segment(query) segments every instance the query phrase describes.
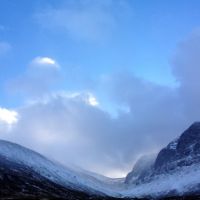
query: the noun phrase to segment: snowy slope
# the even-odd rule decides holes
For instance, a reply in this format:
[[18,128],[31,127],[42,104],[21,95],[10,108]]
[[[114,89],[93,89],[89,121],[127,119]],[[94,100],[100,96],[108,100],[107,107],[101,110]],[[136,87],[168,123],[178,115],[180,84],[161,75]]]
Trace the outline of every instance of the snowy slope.
[[[198,122],[192,124],[189,128],[182,133],[179,138],[175,139],[159,152],[155,161],[152,165],[151,170],[149,170],[148,166],[143,168],[143,164],[149,163],[147,159],[146,162],[139,162],[139,173],[141,170],[143,175],[138,176],[138,166],[136,165],[131,173],[127,176],[126,181],[128,178],[126,189],[120,192],[124,196],[156,196],[175,195],[181,195],[189,193],[196,193],[200,194],[200,123]],[[145,174],[145,170],[147,171]]]
[[97,194],[102,195],[104,194],[112,196],[119,196],[119,193],[115,189],[114,185],[110,181],[106,182],[106,178],[104,181],[97,178],[93,176],[88,173],[86,173],[79,171],[74,171],[59,164],[55,162],[49,160],[43,156],[33,151],[19,145],[6,141],[0,140],[0,155],[3,156],[7,159],[12,161],[29,167],[41,175],[56,183],[64,186],[68,188]]
[[100,196],[106,195],[116,197],[145,197],[149,196],[156,197],[175,195],[196,194],[200,195],[200,123],[195,123],[190,127],[178,138],[170,143],[160,151],[154,162],[154,157],[143,157],[135,166],[129,176],[129,180],[125,183],[123,179],[118,180],[109,178],[93,173],[77,168],[70,169],[56,162],[54,162],[31,150],[16,144],[6,141],[0,140],[0,157],[10,162],[19,164],[21,166],[28,167],[41,176],[53,182],[66,188],[78,191],[82,191],[88,194],[94,194]]
[[122,191],[120,191],[122,196],[125,197],[143,197],[150,196],[154,197],[171,196],[176,196],[188,194],[200,194],[200,164],[196,164],[191,166],[186,166],[179,169],[177,169],[171,173],[163,174],[158,175],[153,177],[150,181],[142,184],[133,186],[134,185],[127,185],[126,189]]

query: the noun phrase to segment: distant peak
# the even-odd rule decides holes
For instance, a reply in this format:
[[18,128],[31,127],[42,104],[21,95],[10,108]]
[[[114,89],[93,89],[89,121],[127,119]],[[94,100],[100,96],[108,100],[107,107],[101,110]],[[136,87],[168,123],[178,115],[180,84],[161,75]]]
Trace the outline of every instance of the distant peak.
[[200,121],[197,121],[193,123],[189,128],[200,128]]

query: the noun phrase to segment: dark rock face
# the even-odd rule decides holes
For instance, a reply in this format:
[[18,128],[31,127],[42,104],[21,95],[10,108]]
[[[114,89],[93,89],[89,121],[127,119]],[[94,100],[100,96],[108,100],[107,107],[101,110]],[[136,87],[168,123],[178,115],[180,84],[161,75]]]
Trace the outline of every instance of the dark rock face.
[[168,144],[166,148],[162,149],[159,153],[154,164],[154,169],[157,170],[161,169],[162,168],[167,166],[167,164],[172,162],[176,159],[177,149],[176,151],[177,143],[178,141],[176,140]]
[[187,129],[181,136],[177,145],[177,153],[182,157],[190,155],[198,155],[200,152],[200,122],[196,122]]
[[167,145],[167,147],[161,150],[158,155],[154,165],[155,170],[159,171],[160,169],[161,171],[166,170],[164,171],[172,170],[178,166],[180,167],[182,166],[186,166],[191,165],[195,163],[200,162],[200,122],[196,122],[190,126],[180,137]]

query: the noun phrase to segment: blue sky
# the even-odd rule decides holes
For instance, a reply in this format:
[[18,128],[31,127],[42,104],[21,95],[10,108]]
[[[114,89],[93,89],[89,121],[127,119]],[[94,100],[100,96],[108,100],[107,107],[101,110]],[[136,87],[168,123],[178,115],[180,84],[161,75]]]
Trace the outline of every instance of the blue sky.
[[[97,79],[102,75],[126,69],[139,76],[149,80],[168,85],[175,85],[175,80],[171,72],[170,60],[179,42],[198,26],[200,14],[200,5],[199,1],[156,1],[155,0],[149,1],[145,0],[141,1],[114,1],[106,4],[104,1],[41,1],[7,1],[1,0],[0,24],[1,24],[0,36],[1,42],[7,42],[11,47],[9,51],[1,56],[1,74],[0,78],[1,88],[1,98],[0,102],[2,106],[14,106],[20,103],[15,96],[7,98],[7,94],[5,87],[6,82],[18,76],[24,72],[30,60],[37,56],[47,56],[56,59],[62,67],[62,73],[66,74],[73,73],[81,73],[81,76],[92,79]],[[95,8],[98,12],[100,20],[103,18],[102,23],[92,18],[84,19],[91,21],[92,26],[85,27],[84,32],[89,36],[81,36],[81,29],[77,28],[74,33],[70,33],[70,30],[63,27],[59,27],[54,24],[48,28],[48,20],[36,16],[46,12],[56,10],[69,10],[73,12],[83,11],[92,15]],[[82,83],[75,83],[65,80],[59,87],[63,89],[86,89],[81,87]],[[90,38],[91,34],[97,34],[94,38]],[[66,19],[61,19],[64,25]],[[103,20],[108,20],[107,25]],[[99,32],[98,35],[95,31]]]
[[[199,72],[200,30],[200,0],[194,0],[90,0],[37,0],[33,1],[21,0],[0,0],[0,122],[0,137],[29,147],[65,163],[72,162],[88,169],[111,176],[121,176],[131,168],[133,163],[143,153],[155,151],[179,134],[189,123],[199,120],[200,114],[198,110],[200,99],[198,91],[200,85],[198,77]],[[68,154],[69,160],[64,156]],[[86,160],[81,160],[82,156]]]

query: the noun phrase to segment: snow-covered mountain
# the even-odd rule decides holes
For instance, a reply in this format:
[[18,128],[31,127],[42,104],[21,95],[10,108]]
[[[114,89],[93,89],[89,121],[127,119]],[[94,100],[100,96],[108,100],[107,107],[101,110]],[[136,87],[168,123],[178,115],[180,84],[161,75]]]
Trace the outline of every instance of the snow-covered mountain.
[[144,177],[148,176],[149,173],[151,173],[153,167],[154,161],[155,163],[156,156],[155,154],[151,154],[149,155],[145,155],[139,158],[135,165],[134,166],[131,172],[126,176],[125,181],[126,184],[131,184],[136,183],[139,181],[137,180],[142,180],[142,177]]
[[161,171],[169,171],[177,168],[178,167],[185,166],[189,166],[193,164],[198,163],[200,162],[200,122],[195,122],[197,123],[192,124],[181,136],[170,143],[168,144],[166,148],[162,149],[159,153],[155,163],[155,169],[157,172]]
[[[122,191],[124,196],[158,196],[177,195],[196,194],[200,194],[200,122],[195,122],[178,138],[171,142],[164,148],[158,153],[157,157],[152,164],[152,160],[148,162],[148,159],[144,162],[143,158],[137,162],[132,172],[130,172],[126,178],[127,187],[126,191]],[[138,165],[142,166],[139,172],[136,170]],[[138,176],[133,176],[135,172]]]
[[25,166],[26,165],[16,163],[9,160],[4,157],[0,156],[0,199],[56,199],[88,199],[89,195],[85,193],[72,190],[68,188],[63,187],[63,186],[51,181],[33,170],[29,167]]
[[131,198],[135,197],[140,198],[144,197],[163,198],[167,196],[175,196],[175,200],[180,196],[193,195],[194,199],[200,194],[200,123],[196,122],[189,127],[180,137],[171,142],[159,152],[157,156],[153,155],[144,156],[138,160],[132,170],[125,179],[115,180],[77,168],[68,168],[41,155],[31,150],[11,142],[0,140],[0,197],[16,197],[19,199],[30,197],[49,197],[61,199],[69,199],[73,200],[78,199],[104,199]]
[[[117,184],[110,179],[102,176],[98,176],[93,173],[91,173],[81,170],[73,170],[62,165],[56,162],[54,162],[35,152],[31,150],[21,146],[4,140],[0,140],[0,155],[1,159],[0,166],[7,161],[15,165],[21,166],[18,168],[20,169],[22,168],[31,170],[35,173],[42,177],[47,179],[52,182],[61,186],[72,190],[76,190],[88,193],[89,194],[93,194],[103,196],[107,195],[112,196],[120,196],[113,188]],[[15,171],[19,169],[16,168]]]

